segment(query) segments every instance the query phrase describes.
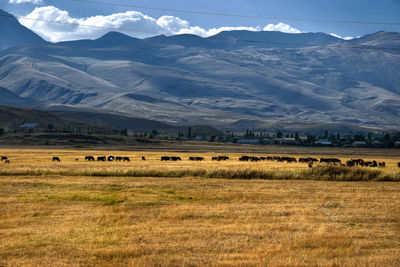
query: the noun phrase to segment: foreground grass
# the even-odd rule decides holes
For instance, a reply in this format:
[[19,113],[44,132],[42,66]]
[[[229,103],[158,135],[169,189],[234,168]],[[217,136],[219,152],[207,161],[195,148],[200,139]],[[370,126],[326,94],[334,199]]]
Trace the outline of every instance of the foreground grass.
[[295,181],[232,180],[194,178],[150,178],[55,176],[0,176],[0,266],[33,266],[94,265],[177,266],[386,266],[400,266],[400,183]]
[[234,179],[252,179],[275,180],[310,180],[333,181],[389,181],[396,182],[400,181],[400,173],[387,173],[381,170],[366,168],[360,168],[356,167],[352,168],[328,165],[328,166],[321,165],[311,169],[295,170],[275,170],[244,167],[242,168],[203,168],[197,167],[189,169],[171,169],[159,167],[145,168],[122,168],[118,169],[98,168],[69,169],[37,168],[13,168],[0,170],[0,176],[64,176],[119,177],[156,177],[177,178],[190,177],[211,178]]

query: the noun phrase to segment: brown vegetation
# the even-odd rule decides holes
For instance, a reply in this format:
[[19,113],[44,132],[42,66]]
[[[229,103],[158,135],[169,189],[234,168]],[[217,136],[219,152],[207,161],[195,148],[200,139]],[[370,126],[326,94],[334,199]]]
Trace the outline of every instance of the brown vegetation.
[[[0,266],[62,266],[66,265],[113,266],[117,265],[152,266],[394,266],[400,265],[400,183],[375,181],[399,180],[398,159],[394,157],[376,158],[387,162],[387,168],[353,168],[322,165],[311,169],[305,163],[239,162],[241,154],[227,153],[231,160],[220,162],[211,160],[215,153],[172,153],[145,151],[97,151],[0,149],[0,155],[7,155],[11,164],[0,164]],[[89,162],[84,159],[89,156],[110,156],[129,156],[132,162]],[[160,156],[165,154],[183,157],[180,162],[160,162]],[[203,156],[204,162],[189,162],[189,156]],[[352,157],[335,155],[343,161]],[[62,162],[52,162],[52,157],[59,157]],[[140,160],[143,155],[147,161]]]

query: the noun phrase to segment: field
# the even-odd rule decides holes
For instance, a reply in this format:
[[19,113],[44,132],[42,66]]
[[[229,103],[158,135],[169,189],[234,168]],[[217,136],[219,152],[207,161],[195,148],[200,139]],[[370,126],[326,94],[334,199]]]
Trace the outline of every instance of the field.
[[[141,151],[105,151],[25,149],[2,148],[0,154],[9,156],[10,164],[0,163],[0,266],[31,265],[40,266],[84,265],[191,266],[400,266],[400,182],[375,182],[316,181],[306,164],[285,164],[272,162],[252,163],[237,162],[238,156],[262,151],[243,151],[236,153],[229,149],[215,153],[197,150],[193,152]],[[265,154],[300,156],[335,156],[344,160],[355,157],[385,161],[388,168],[371,171],[380,173],[377,178],[387,177],[398,178],[399,174],[396,164],[399,160],[398,150],[320,150],[310,155],[304,149],[274,149]],[[84,155],[102,156],[109,155],[131,157],[132,162],[83,162]],[[278,175],[262,179],[240,178],[240,174],[270,173]],[[182,162],[160,163],[160,155],[182,156]],[[232,159],[226,162],[211,162],[211,155],[229,155]],[[205,156],[206,162],[188,162],[188,156]],[[62,163],[50,162],[53,156],[59,156]],[[289,177],[296,180],[272,180]],[[235,173],[235,177],[219,177]],[[141,156],[145,156],[147,161],[140,161]],[[336,181],[346,177],[338,175]],[[369,169],[363,175],[371,175]],[[303,179],[304,173],[311,176]]]

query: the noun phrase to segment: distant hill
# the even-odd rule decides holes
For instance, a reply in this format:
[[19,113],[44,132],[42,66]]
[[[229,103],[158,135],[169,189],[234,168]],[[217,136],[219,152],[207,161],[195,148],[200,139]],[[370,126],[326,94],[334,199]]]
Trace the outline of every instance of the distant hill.
[[0,37],[1,35],[0,42],[0,50],[1,50],[16,46],[37,45],[41,45],[47,43],[41,37],[34,33],[30,30],[20,24],[17,19],[10,14],[0,9]]
[[50,125],[53,130],[72,130],[76,128],[80,128],[83,132],[87,132],[88,128],[90,132],[109,133],[120,133],[117,129],[110,127],[102,125],[98,125],[87,123],[78,122],[62,118],[59,117],[48,112],[31,109],[27,109],[3,106],[0,106],[0,128],[11,130],[19,130],[21,125],[25,123],[34,123],[38,124],[38,128],[46,130]]
[[63,118],[75,121],[77,121],[95,124],[106,125],[119,129],[127,129],[133,132],[146,133],[150,133],[154,130],[160,133],[177,136],[180,133],[186,136],[191,126],[191,131],[193,135],[218,135],[223,133],[219,130],[210,126],[203,125],[183,126],[173,126],[157,121],[144,119],[104,113],[94,112],[65,111],[58,111],[56,110],[51,113]]
[[222,133],[214,127],[197,125],[191,126],[173,126],[156,121],[110,114],[95,112],[73,111],[44,111],[32,109],[28,109],[5,106],[0,106],[0,128],[10,129],[8,130],[17,129],[24,123],[37,123],[41,129],[47,129],[48,125],[52,125],[53,129],[74,129],[78,126],[84,133],[88,129],[92,132],[97,132],[113,134],[119,134],[121,129],[127,129],[133,132],[146,133],[150,133],[155,130],[159,133],[177,136],[179,132],[186,135],[191,127],[191,131],[193,135],[218,135]]

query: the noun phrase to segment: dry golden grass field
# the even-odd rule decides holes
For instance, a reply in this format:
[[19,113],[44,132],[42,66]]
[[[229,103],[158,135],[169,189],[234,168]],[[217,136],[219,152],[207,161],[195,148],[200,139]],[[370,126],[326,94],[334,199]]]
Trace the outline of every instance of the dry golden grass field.
[[[0,266],[170,266],[400,266],[400,182],[385,182],[385,180],[399,181],[399,150],[342,150],[323,149],[308,155],[306,149],[267,151],[262,155],[318,156],[334,156],[344,160],[354,158],[374,159],[387,162],[386,169],[356,168],[350,172],[339,170],[333,177],[323,166],[310,170],[306,164],[266,162],[253,163],[237,161],[241,155],[254,155],[248,151],[241,153],[182,152],[57,150],[2,148],[0,154],[10,158],[11,164],[0,162]],[[131,157],[131,162],[84,162],[84,155],[102,156],[109,155]],[[182,162],[159,162],[162,155],[181,156]],[[211,162],[211,156],[228,155],[232,159],[226,162]],[[360,178],[368,175],[368,182],[350,182],[352,174]],[[189,162],[188,156],[204,156],[205,162]],[[61,158],[61,163],[51,162],[53,155]],[[318,181],[314,180],[348,180],[344,181]],[[141,156],[145,156],[147,160],[141,162]]]

